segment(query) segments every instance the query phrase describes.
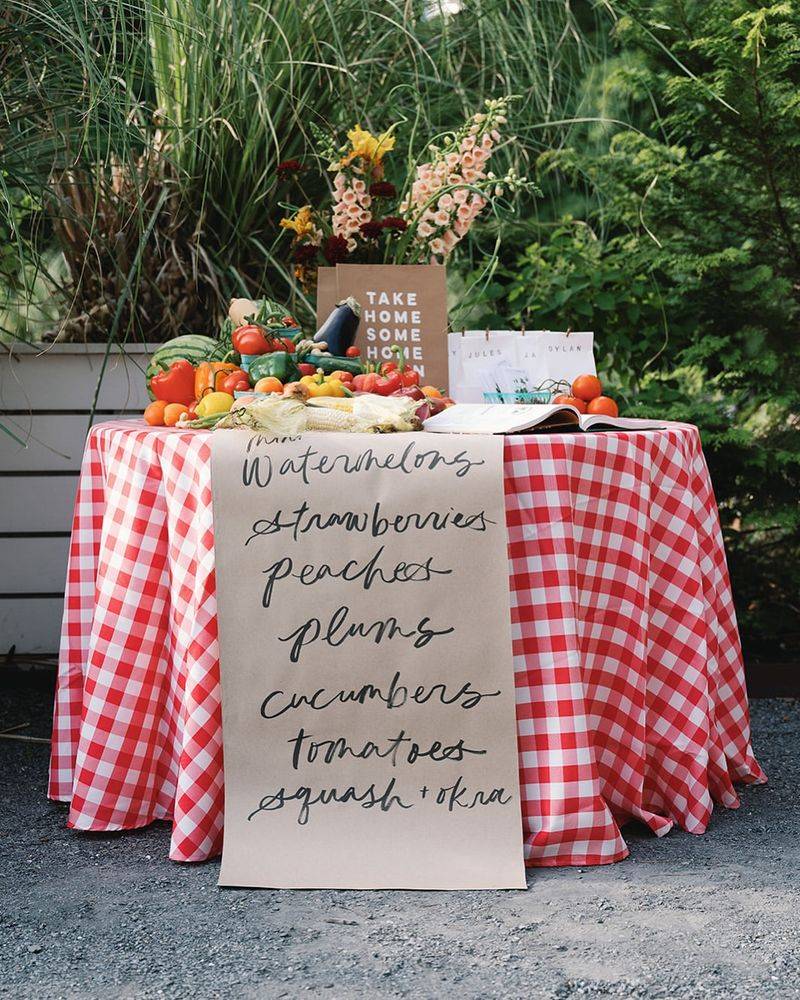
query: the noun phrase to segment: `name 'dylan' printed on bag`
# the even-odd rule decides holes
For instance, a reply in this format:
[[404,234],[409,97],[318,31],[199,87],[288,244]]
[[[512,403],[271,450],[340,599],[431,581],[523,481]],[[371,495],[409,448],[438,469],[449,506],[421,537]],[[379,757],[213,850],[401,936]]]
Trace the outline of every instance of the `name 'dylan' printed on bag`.
[[[550,354],[562,355],[567,354],[580,354],[592,353],[592,348],[584,344],[567,342],[563,344],[547,344],[544,349],[545,353]],[[529,348],[521,348],[519,352],[519,356],[521,360],[534,360],[541,355],[541,349],[537,351],[536,346],[533,345]]]
[[422,315],[418,305],[418,293],[407,291],[378,291],[368,290],[366,294],[367,302],[362,310],[362,322],[365,326],[365,335],[367,343],[366,356],[367,361],[391,360],[395,357],[390,348],[396,343],[404,347],[407,361],[424,377],[425,372],[421,344],[421,331]]

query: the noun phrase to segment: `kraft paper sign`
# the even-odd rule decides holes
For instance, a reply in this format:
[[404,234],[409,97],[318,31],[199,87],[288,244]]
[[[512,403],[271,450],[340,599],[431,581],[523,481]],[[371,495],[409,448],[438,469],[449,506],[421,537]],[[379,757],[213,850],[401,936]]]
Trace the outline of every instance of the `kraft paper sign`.
[[[447,335],[447,310],[445,268],[440,265],[354,265],[340,264],[334,268],[322,268],[318,270],[317,321],[318,328],[338,301],[352,296],[361,304],[362,312],[356,342],[365,360],[375,362],[393,360],[392,345],[397,344],[404,348],[407,360],[418,370],[424,383],[446,388],[448,380]],[[336,286],[330,276],[335,273]]]
[[388,435],[312,434],[279,442],[241,431],[217,431],[212,437],[212,472],[223,711],[225,786],[225,825],[221,886],[441,889],[525,887],[512,663],[501,437],[415,434]]

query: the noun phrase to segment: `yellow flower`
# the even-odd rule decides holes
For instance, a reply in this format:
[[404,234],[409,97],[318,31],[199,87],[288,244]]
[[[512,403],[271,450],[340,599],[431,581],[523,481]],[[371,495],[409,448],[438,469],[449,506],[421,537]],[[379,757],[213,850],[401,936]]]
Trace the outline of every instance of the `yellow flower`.
[[291,219],[287,218],[281,219],[279,224],[281,228],[292,230],[298,239],[310,234],[314,228],[312,208],[308,205],[301,208]]
[[376,137],[357,124],[346,134],[350,141],[352,149],[341,161],[340,166],[346,166],[359,157],[377,166],[381,164],[384,155],[394,148],[396,139],[391,135],[391,130],[383,133]]

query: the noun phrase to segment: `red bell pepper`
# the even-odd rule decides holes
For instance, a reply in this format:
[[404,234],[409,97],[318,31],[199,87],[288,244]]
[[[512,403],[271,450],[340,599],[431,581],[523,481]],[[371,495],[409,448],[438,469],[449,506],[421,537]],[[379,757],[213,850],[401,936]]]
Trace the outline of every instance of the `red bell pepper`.
[[155,398],[170,403],[180,403],[188,406],[195,401],[194,385],[195,381],[195,368],[187,359],[179,359],[171,363],[170,367],[154,376],[149,384]]
[[377,375],[374,387],[371,391],[382,396],[387,396],[391,395],[399,389],[403,387],[401,374],[395,370],[385,375]]
[[420,382],[420,377],[419,373],[407,365],[404,350],[396,344],[391,346],[391,351],[397,355],[398,361],[396,365],[396,370],[400,373],[403,386],[406,387],[417,386]]

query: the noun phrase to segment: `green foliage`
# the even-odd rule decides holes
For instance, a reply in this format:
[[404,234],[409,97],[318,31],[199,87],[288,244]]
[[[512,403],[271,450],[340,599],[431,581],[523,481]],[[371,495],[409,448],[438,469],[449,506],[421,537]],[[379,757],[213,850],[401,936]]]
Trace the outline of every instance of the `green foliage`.
[[[559,117],[574,88],[584,57],[582,35],[568,6],[539,0],[465,0],[458,14],[445,15],[420,0],[271,0],[111,0],[86,4],[57,0],[40,5],[10,0],[0,24],[0,139],[6,183],[0,183],[0,223],[11,227],[18,254],[35,258],[56,244],[66,257],[71,276],[62,290],[70,337],[164,339],[179,333],[203,331],[228,295],[267,292],[285,300],[295,290],[276,243],[285,189],[278,186],[276,164],[310,154],[314,126],[329,132],[358,122],[379,132],[395,123],[414,156],[443,130],[454,128],[487,99],[512,92],[522,96],[515,126],[528,138],[545,116]],[[25,230],[18,224],[18,197],[32,197],[43,209]],[[304,180],[309,201],[321,192]],[[514,155],[509,148],[500,155],[502,169]],[[311,314],[303,297],[293,307]]]
[[579,141],[539,157],[540,180],[555,178],[572,190],[589,192],[583,217],[562,216],[553,226],[539,226],[534,240],[515,259],[506,248],[505,266],[494,275],[493,300],[475,320],[483,324],[514,316],[529,328],[595,329],[599,367],[632,411],[699,424],[721,511],[744,639],[771,656],[784,657],[800,640],[800,338],[800,7],[785,2],[759,8],[740,0],[631,2],[616,3],[615,37],[620,50],[605,82],[620,102],[625,94],[638,129],[617,130],[604,146]]

